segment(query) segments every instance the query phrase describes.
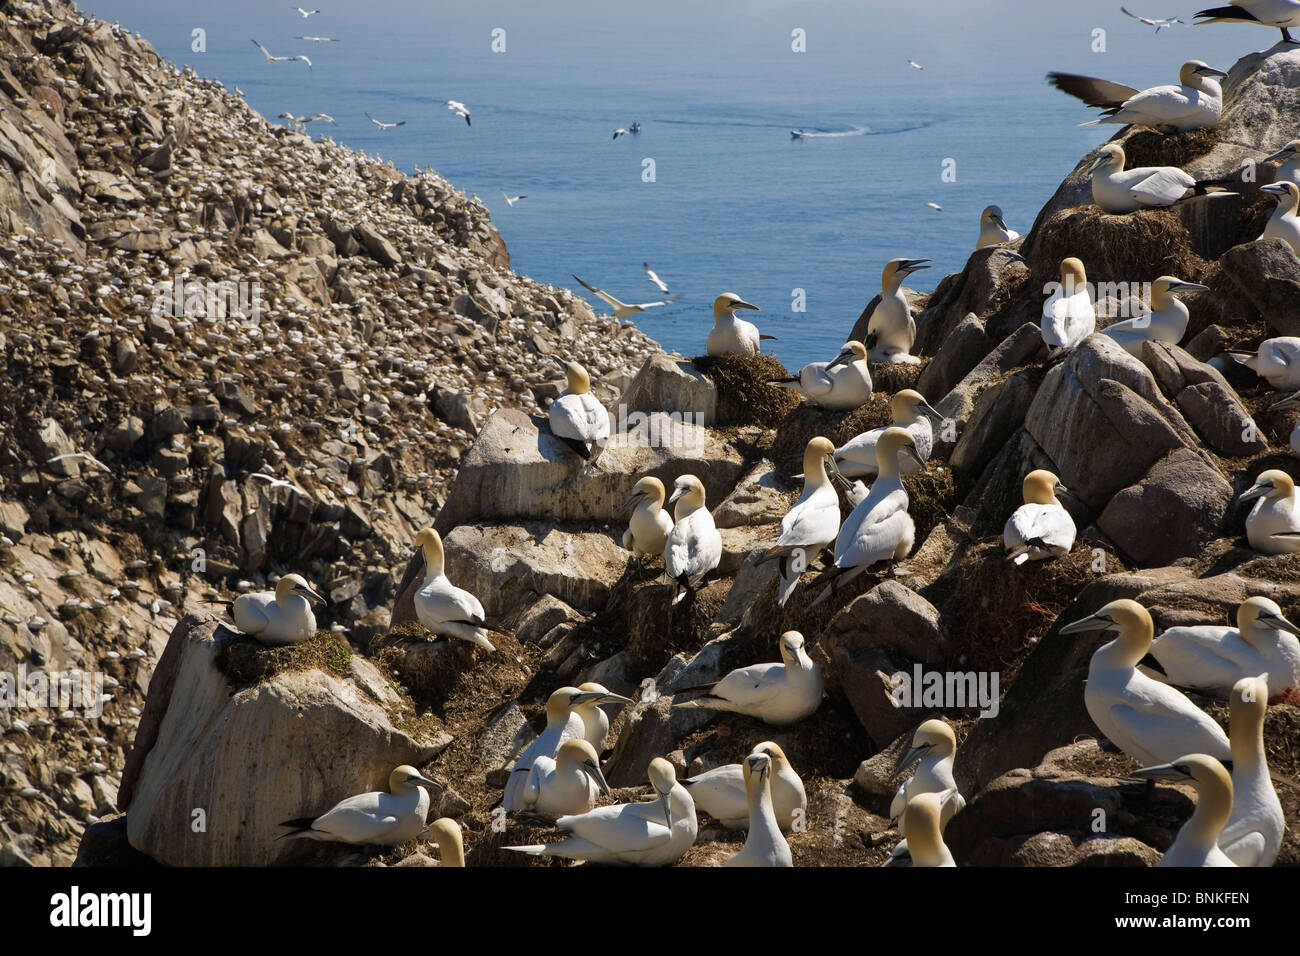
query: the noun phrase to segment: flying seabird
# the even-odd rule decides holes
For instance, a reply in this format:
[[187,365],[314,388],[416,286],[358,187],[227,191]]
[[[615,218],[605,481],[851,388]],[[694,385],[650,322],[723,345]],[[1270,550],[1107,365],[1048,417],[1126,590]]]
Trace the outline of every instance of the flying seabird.
[[264,46],[254,39],[250,41],[258,47],[265,56],[268,63],[272,63],[282,61],[301,61],[306,63],[311,71],[312,65],[311,60],[304,55],[284,56],[274,56]]
[[615,309],[613,316],[620,319],[628,317],[650,308],[665,306],[672,304],[680,299],[680,294],[659,301],[636,304],[625,303],[589,284],[574,275],[573,278],[583,286],[605,302]]
[[503,191],[502,194],[509,207],[512,207],[515,203],[524,198],[528,198],[525,194],[516,195],[512,197]]
[[394,123],[387,123],[379,121],[366,112],[364,115],[383,132],[387,129],[405,125],[406,121],[402,121]]
[[1121,6],[1121,12],[1130,17],[1146,25],[1155,27],[1156,35],[1164,28],[1170,28],[1175,25],[1186,23],[1178,17],[1166,18],[1151,18],[1137,15],[1127,10],[1125,7]]
[[453,100],[448,100],[447,105],[448,109],[457,115],[463,117],[468,125],[472,125],[471,122],[470,112],[464,103]]
[[925,68],[913,59],[910,59],[906,62],[913,68],[917,70],[922,70]]
[[322,12],[319,9],[307,10],[299,6],[289,8],[295,10],[300,14],[302,18],[306,19],[312,15]]
[[648,263],[643,263],[643,268],[647,274],[649,279],[662,293],[667,294],[670,292],[668,285],[664,283]]
[[926,204],[928,208],[937,211],[942,211],[943,207],[939,204],[932,202],[927,202]]
[[629,131],[625,128],[621,127],[614,130],[612,138],[616,140],[619,136],[626,135]]
[[334,38],[329,37],[309,36],[297,36],[296,39],[318,43],[327,42],[340,42]]
[[1219,124],[1222,108],[1222,88],[1215,78],[1228,75],[1199,60],[1190,60],[1181,65],[1178,85],[1163,85],[1140,91],[1131,87],[1092,77],[1054,72],[1047,74],[1048,81],[1062,91],[1084,101],[1087,106],[1103,109],[1103,115],[1081,126],[1104,124],[1134,125],[1179,132],[1211,127]]

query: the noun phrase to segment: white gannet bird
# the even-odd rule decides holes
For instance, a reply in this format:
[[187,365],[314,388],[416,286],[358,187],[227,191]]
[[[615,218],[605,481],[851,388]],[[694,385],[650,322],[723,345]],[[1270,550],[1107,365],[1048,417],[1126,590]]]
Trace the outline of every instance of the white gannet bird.
[[1105,605],[1094,614],[1063,627],[1059,633],[1063,635],[1102,630],[1119,632],[1117,638],[1099,648],[1091,658],[1084,696],[1087,711],[1100,732],[1116,746],[1146,766],[1172,761],[1187,753],[1208,753],[1220,760],[1230,760],[1229,742],[1221,727],[1178,690],[1144,675],[1137,666],[1150,649],[1154,627],[1149,611],[1133,600],[1121,599]]
[[622,509],[624,513],[631,511],[628,527],[621,539],[622,547],[638,556],[645,555],[663,556],[668,537],[674,526],[673,519],[665,509],[666,490],[661,480],[651,475],[639,480]]
[[1178,85],[1164,85],[1141,91],[1104,80],[1071,74],[1049,73],[1048,80],[1057,88],[1084,101],[1087,105],[1104,109],[1102,117],[1080,125],[1087,126],[1103,124],[1133,125],[1180,132],[1212,127],[1218,124],[1222,109],[1222,88],[1215,78],[1228,75],[1199,60],[1191,60],[1181,66]]
[[828,477],[825,466],[827,458],[835,453],[834,445],[827,439],[819,436],[809,440],[803,456],[804,488],[799,498],[782,520],[778,540],[762,557],[760,563],[779,560],[778,602],[782,608],[794,590],[802,574],[827,547],[834,543],[840,527],[840,510],[838,493]]
[[364,115],[375,125],[378,127],[381,132],[391,128],[399,127],[405,125],[407,121],[402,121],[394,123],[390,123],[382,122],[376,119],[367,112]]
[[773,803],[771,781],[774,762],[766,752],[752,752],[742,763],[749,813],[748,833],[742,849],[727,860],[723,865],[730,867],[793,867],[792,853],[779,825]]
[[774,336],[760,334],[756,325],[735,317],[735,310],[740,309],[759,311],[759,307],[745,301],[735,294],[728,292],[718,296],[713,303],[714,328],[710,332],[706,341],[706,354],[710,356],[720,356],[729,354],[754,355],[759,353],[761,339],[774,340]]
[[905,278],[916,271],[930,268],[928,259],[896,258],[888,262],[881,273],[882,298],[869,318],[865,344],[872,362],[915,364],[920,360],[910,354],[915,338],[915,323],[901,286]]
[[1259,676],[1243,678],[1233,686],[1230,696],[1230,737],[1232,752],[1231,778],[1233,790],[1233,801],[1231,814],[1217,841],[1227,857],[1239,867],[1271,867],[1279,852],[1285,828],[1284,814],[1269,774],[1264,746],[1263,733],[1268,697],[1268,674]]
[[[752,716],[775,726],[791,725],[811,715],[819,706],[823,691],[823,679],[820,667],[806,654],[804,636],[797,631],[786,631],[779,642],[782,663],[763,663],[733,670],[716,683],[708,686],[708,693],[700,697],[672,705],[686,709],[704,709],[726,711]],[[682,688],[678,693],[699,688]]]
[[649,263],[643,263],[643,269],[647,274],[649,281],[657,287],[663,294],[668,294],[670,290],[667,284],[663,282],[654,270],[650,267]]
[[264,46],[254,39],[252,41],[261,51],[265,56],[268,63],[284,61],[301,61],[306,63],[311,71],[312,64],[310,59],[304,55],[286,56],[274,56]]
[[403,765],[394,768],[389,777],[389,792],[374,791],[348,797],[321,815],[284,821],[278,825],[294,828],[280,838],[303,838],[326,842],[338,842],[361,845],[371,844],[392,846],[416,839],[423,830],[430,803],[429,788],[440,787],[438,783],[425,777],[413,766]]
[[329,123],[337,125],[333,117],[328,114],[320,113],[307,117],[302,121],[304,125],[317,121],[325,121]]
[[584,682],[577,688],[583,692],[600,696],[582,701],[572,708],[582,721],[584,739],[593,746],[598,754],[603,753],[608,738],[610,723],[608,716],[602,709],[602,705],[617,703],[627,705],[635,703],[631,699],[611,692],[601,684],[594,682]]
[[1022,505],[1015,510],[1004,526],[1003,540],[1008,552],[1008,559],[1018,565],[1033,560],[1041,560],[1069,555],[1077,533],[1074,521],[1058,500],[1057,493],[1068,491],[1051,471],[1039,469],[1027,473],[1022,483]]
[[546,726],[540,735],[524,750],[516,761],[505,788],[502,805],[507,812],[515,812],[524,809],[523,791],[534,762],[541,755],[552,759],[563,742],[570,739],[585,739],[585,725],[576,708],[586,702],[600,699],[606,695],[592,691],[583,691],[573,686],[564,686],[551,693],[546,703]]
[[464,847],[462,830],[456,821],[442,816],[429,824],[426,830],[433,838],[439,850],[438,862],[441,867],[465,867]]
[[1000,207],[995,205],[989,205],[983,210],[980,217],[980,227],[977,242],[976,249],[980,249],[1019,238],[1020,234],[1008,228],[1003,217],[1003,213]]
[[1300,513],[1294,481],[1286,472],[1279,470],[1267,470],[1259,475],[1253,485],[1239,497],[1238,501],[1257,500],[1245,521],[1247,539],[1252,549],[1269,554],[1300,552],[1300,538],[1293,535],[1300,530]]
[[1300,0],[1237,0],[1237,4],[1204,10],[1194,15],[1198,21],[1196,25],[1219,22],[1233,22],[1254,23],[1279,29],[1286,43],[1296,43],[1289,32],[1289,28],[1300,27]]
[[1209,291],[1207,286],[1182,280],[1172,276],[1162,276],[1153,281],[1151,296],[1151,313],[1115,323],[1101,330],[1102,334],[1114,339],[1130,354],[1141,359],[1143,342],[1150,341],[1177,345],[1186,333],[1190,310],[1176,297],[1184,292]]
[[913,867],[956,867],[955,861],[942,836],[943,795],[927,792],[918,794],[910,799],[902,815],[901,824],[908,834],[909,852]]
[[651,866],[669,865],[678,861],[694,843],[698,830],[694,804],[688,790],[678,782],[672,764],[658,756],[649,763],[648,776],[658,799],[648,803],[642,802],[601,807],[582,814],[559,817],[556,827],[572,834],[571,838],[555,843],[506,848],[532,855],[547,855],[600,863]]
[[1121,12],[1126,15],[1146,25],[1155,27],[1156,35],[1164,28],[1170,28],[1175,25],[1186,23],[1181,19],[1176,17],[1172,18],[1153,18],[1140,16],[1129,11],[1121,5]]
[[540,755],[534,759],[521,794],[526,810],[551,819],[569,814],[585,813],[592,808],[600,795],[609,793],[609,787],[601,771],[597,751],[587,740],[575,738],[565,741],[559,748],[554,758]]
[[1227,354],[1240,364],[1244,365],[1269,382],[1274,389],[1289,390],[1300,388],[1300,337],[1284,336],[1265,339],[1254,353],[1240,350],[1225,350]]
[[613,132],[612,140],[615,140],[621,136],[628,134],[628,129],[620,127],[621,128],[616,128]]
[[674,524],[667,537],[664,550],[665,571],[674,585],[673,605],[677,604],[689,593],[696,589],[706,575],[718,567],[722,554],[722,540],[711,514],[705,506],[705,490],[701,481],[693,475],[684,475],[677,479],[669,503],[676,503],[674,511]]
[[508,207],[513,207],[514,204],[524,198],[528,198],[524,194],[512,196],[508,195],[506,192],[502,191],[502,197],[506,200]]
[[1092,292],[1089,286],[1084,265],[1080,259],[1071,256],[1061,262],[1060,281],[1059,286],[1044,303],[1041,319],[1042,338],[1049,348],[1058,349],[1074,348],[1095,331],[1096,318]]
[[1173,843],[1157,863],[1156,867],[1228,867],[1237,865],[1219,848],[1218,840],[1231,815],[1233,800],[1233,785],[1231,777],[1219,759],[1203,753],[1192,753],[1160,765],[1145,767],[1131,774],[1138,779],[1192,782],[1197,792],[1196,806],[1192,815],[1179,831]]
[[[717,820],[728,829],[747,828],[750,823],[747,789],[742,763],[722,765],[681,782],[691,793],[698,809]],[[807,800],[804,785],[782,749],[775,742],[765,741],[754,747],[750,754],[762,753],[770,757],[772,765],[770,784],[772,803],[778,825],[783,832],[791,831],[797,815],[806,812]]]
[[565,362],[566,388],[550,405],[548,416],[552,434],[586,462],[594,461],[598,457],[611,433],[610,419],[607,410],[590,391],[590,378],[584,367],[576,362]]
[[337,39],[329,37],[313,36],[295,36],[296,39],[313,42],[318,44],[325,42],[339,42]]
[[925,68],[914,60],[910,59],[906,62],[913,68],[917,70],[922,70]]
[[1176,167],[1141,167],[1125,170],[1126,156],[1122,147],[1113,143],[1102,147],[1090,170],[1093,200],[1103,211],[1113,214],[1125,214],[1141,209],[1169,206],[1183,198],[1189,189],[1196,187],[1196,182],[1188,173]]
[[902,560],[911,551],[915,535],[915,525],[907,510],[909,502],[899,471],[900,453],[912,456],[921,464],[913,436],[904,428],[890,427],[877,439],[876,446],[878,476],[865,498],[860,501],[842,524],[836,539],[834,564],[823,577],[831,580],[810,607],[815,606],[876,563]]
[[916,770],[897,790],[890,807],[890,818],[899,822],[900,833],[903,838],[895,848],[885,866],[907,865],[910,851],[905,811],[912,799],[924,793],[939,795],[941,811],[939,823],[941,833],[955,814],[965,807],[965,801],[958,790],[953,771],[956,741],[952,728],[944,720],[930,719],[918,726],[913,736],[911,746],[896,763],[895,774],[903,773],[916,764]]
[[467,126],[472,125],[470,112],[464,103],[449,99],[446,103],[448,109],[466,120]]
[[635,304],[625,303],[589,284],[575,275],[574,279],[614,309],[613,316],[619,319],[628,317],[650,308],[666,306],[674,303],[681,298],[680,294],[658,301]]
[[307,10],[299,6],[289,8],[297,11],[303,19],[306,19],[312,15],[322,12],[319,9]]
[[1288,181],[1300,185],[1300,139],[1293,139],[1285,144],[1280,150],[1266,158],[1261,162],[1275,164],[1279,167],[1274,175],[1274,183]]
[[292,573],[279,578],[274,591],[259,592],[241,595],[232,602],[230,608],[233,619],[240,632],[253,637],[263,644],[274,646],[293,644],[308,640],[316,634],[317,626],[309,601],[325,605],[325,599],[310,587],[300,574]]
[[1300,255],[1300,188],[1292,181],[1284,181],[1262,186],[1260,190],[1274,196],[1277,204],[1264,229],[1260,239],[1277,238],[1286,242],[1299,257]]
[[496,650],[487,637],[484,610],[479,600],[467,591],[451,584],[444,571],[444,550],[441,538],[437,531],[431,527],[421,530],[414,541],[423,551],[425,566],[424,582],[414,595],[413,602],[418,620],[430,632],[463,640],[489,651]]
[[926,205],[933,210],[938,211],[942,211],[942,206],[936,203],[932,202],[927,202]]
[[1224,625],[1204,625],[1169,628],[1154,640],[1150,654],[1160,666],[1160,672],[1148,675],[1179,687],[1227,695],[1241,679],[1264,673],[1269,675],[1266,697],[1270,698],[1300,687],[1300,629],[1286,618],[1277,604],[1269,598],[1256,596],[1243,601],[1237,609],[1235,628]]
[[[894,426],[906,429],[913,438],[916,458],[909,456],[902,459],[900,469],[902,474],[913,474],[920,471],[933,450],[933,427],[928,415],[938,419],[943,418],[918,391],[903,388],[891,397],[890,408]],[[876,443],[889,426],[882,426],[859,434],[834,451],[834,465],[845,478],[873,477],[877,472]]]
[[796,391],[818,406],[831,410],[843,411],[858,408],[873,396],[872,382],[867,363],[867,349],[861,342],[848,341],[831,362],[817,362],[804,366],[796,376],[770,380],[768,384],[777,384]]

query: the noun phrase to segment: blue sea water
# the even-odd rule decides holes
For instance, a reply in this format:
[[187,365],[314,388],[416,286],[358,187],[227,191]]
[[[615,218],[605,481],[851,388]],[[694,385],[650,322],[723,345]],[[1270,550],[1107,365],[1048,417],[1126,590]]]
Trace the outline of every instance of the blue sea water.
[[[666,347],[691,355],[702,353],[715,295],[732,290],[763,308],[754,318],[788,367],[831,358],[878,285],[883,263],[896,256],[931,258],[933,268],[912,276],[911,286],[925,291],[967,261],[985,204],[1000,204],[1011,227],[1022,232],[1079,158],[1115,127],[1078,128],[1093,112],[1045,83],[1047,70],[1086,73],[1141,88],[1174,81],[1181,62],[1196,57],[1226,71],[1238,57],[1276,42],[1277,32],[1247,25],[1177,26],[1158,34],[1119,13],[1119,3],[1060,0],[923,0],[916,2],[666,2],[650,5],[573,0],[436,3],[418,0],[316,1],[323,11],[304,21],[288,2],[177,3],[173,0],[93,0],[85,10],[139,32],[166,58],[240,89],[262,115],[330,113],[338,125],[312,124],[310,131],[391,160],[404,171],[427,165],[485,201],[510,250],[513,268],[540,281],[577,288],[572,273],[628,302],[660,298],[640,266],[648,261],[682,300],[636,316],[637,324]],[[305,53],[314,63],[265,63],[252,38],[279,55]],[[1131,0],[1130,9],[1160,17],[1174,12],[1152,0]],[[463,100],[472,111],[472,127],[446,109],[446,99]],[[854,135],[791,139],[792,128]],[[613,129],[641,121],[643,132],[611,140]],[[407,125],[381,132],[364,115]],[[194,29],[205,30],[206,51],[191,49]],[[804,30],[806,52],[792,51],[794,30]],[[504,29],[505,53],[491,49],[496,28]],[[806,312],[791,311],[797,289],[805,291]],[[332,36],[341,42],[313,44],[296,35]],[[952,160],[956,181],[943,182],[944,160]],[[528,197],[508,208],[501,191]],[[1097,29],[1104,30],[1105,52],[1094,52]],[[646,159],[654,160],[654,182],[644,181]]]

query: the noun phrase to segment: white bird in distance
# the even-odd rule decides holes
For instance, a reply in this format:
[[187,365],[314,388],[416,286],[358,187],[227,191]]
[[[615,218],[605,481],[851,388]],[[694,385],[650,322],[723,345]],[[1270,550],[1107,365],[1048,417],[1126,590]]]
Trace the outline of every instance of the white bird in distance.
[[463,117],[468,125],[472,125],[470,118],[470,112],[464,103],[453,100],[448,100],[447,105],[448,109],[454,112],[459,116]]
[[574,275],[575,280],[595,295],[614,308],[614,317],[622,319],[650,308],[669,305],[680,299],[681,294],[659,301],[635,304],[624,303],[599,289],[587,283]]
[[265,56],[268,63],[272,63],[282,61],[301,61],[307,64],[311,71],[312,65],[310,60],[306,55],[284,56],[276,56],[271,54],[269,50],[253,38],[252,41]]
[[1125,8],[1121,6],[1121,12],[1130,17],[1148,26],[1154,26],[1157,34],[1163,29],[1171,27],[1176,24],[1182,24],[1185,22],[1178,18],[1152,18],[1140,16],[1129,11]]
[[648,263],[643,263],[643,267],[648,276],[649,280],[664,294],[668,294],[670,290],[668,286],[656,273]]
[[524,198],[528,198],[525,194],[517,195],[512,197],[503,191],[502,194],[508,205],[508,206],[512,207],[515,203]]
[[301,7],[291,7],[290,9],[296,10],[304,19],[321,12],[319,9],[307,10]]
[[365,114],[370,121],[378,127],[382,131],[391,128],[398,127],[404,125],[406,121],[402,121],[395,123],[385,123],[375,119],[367,111]]

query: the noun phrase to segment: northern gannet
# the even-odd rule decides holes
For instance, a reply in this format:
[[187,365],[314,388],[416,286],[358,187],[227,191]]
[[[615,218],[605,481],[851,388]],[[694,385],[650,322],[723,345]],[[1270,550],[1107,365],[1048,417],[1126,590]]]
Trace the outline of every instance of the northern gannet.
[[698,830],[694,804],[689,792],[678,782],[672,765],[660,756],[650,762],[648,776],[658,799],[648,803],[642,802],[601,807],[583,814],[560,817],[556,822],[556,827],[572,834],[568,839],[555,843],[506,848],[531,855],[547,855],[600,863],[651,866],[669,865],[679,860],[694,843]]
[[524,809],[523,791],[534,762],[538,756],[553,758],[562,743],[570,739],[585,738],[585,726],[576,708],[585,702],[599,699],[604,696],[598,692],[589,692],[567,685],[551,693],[546,703],[546,725],[543,731],[519,756],[505,787],[502,805],[507,812],[515,812]]
[[522,799],[527,810],[552,819],[563,815],[584,813],[592,808],[600,795],[609,793],[609,787],[601,771],[597,751],[587,740],[574,738],[563,742],[554,758],[540,755],[534,759],[522,792]]
[[551,404],[548,414],[551,433],[587,462],[598,456],[611,432],[609,413],[590,391],[590,378],[584,367],[576,362],[565,362],[566,388]]
[[742,763],[747,797],[749,815],[748,832],[742,849],[723,864],[729,867],[793,867],[791,851],[779,825],[773,804],[771,781],[774,762],[766,752],[753,752]]
[[1115,340],[1134,357],[1141,359],[1143,342],[1150,341],[1177,345],[1186,333],[1190,310],[1176,297],[1184,292],[1209,291],[1208,286],[1187,282],[1172,276],[1162,276],[1153,281],[1151,296],[1151,313],[1115,323],[1101,330],[1102,334]]
[[1123,214],[1141,209],[1162,207],[1174,204],[1196,185],[1196,180],[1178,167],[1141,167],[1125,170],[1126,154],[1120,145],[1112,143],[1103,146],[1090,170],[1094,202],[1106,213]]
[[943,795],[927,792],[918,794],[909,800],[902,816],[902,826],[908,834],[909,852],[914,867],[956,867],[955,861],[942,836],[942,815]]
[[1300,255],[1300,188],[1292,181],[1282,181],[1263,186],[1260,191],[1274,196],[1277,205],[1270,217],[1260,239],[1277,238],[1286,242],[1299,257]]
[[291,7],[290,9],[296,10],[301,16],[304,19],[321,12],[319,9],[307,10],[299,6],[300,7]]
[[941,813],[939,824],[941,833],[955,814],[965,807],[965,801],[958,790],[953,771],[956,741],[952,728],[944,720],[928,719],[916,728],[908,751],[901,755],[895,766],[895,774],[901,774],[916,764],[916,770],[897,790],[890,807],[890,818],[899,822],[902,839],[885,865],[905,865],[910,851],[905,811],[911,800],[922,793],[936,794],[940,797]]
[[304,55],[286,56],[275,56],[271,54],[269,50],[255,40],[251,40],[261,51],[265,56],[268,63],[284,61],[301,61],[306,63],[311,71],[312,64],[309,58]]
[[[793,724],[812,714],[820,704],[823,691],[823,680],[820,667],[806,654],[804,636],[796,631],[786,631],[779,642],[782,663],[763,663],[733,670],[715,684],[709,686],[708,693],[698,698],[673,705],[684,709],[704,709],[734,712],[754,717],[778,727]],[[679,693],[697,688],[683,688]]]
[[338,42],[338,40],[330,37],[308,36],[297,36],[294,38],[316,43],[329,42]]
[[593,682],[584,682],[577,687],[582,692],[596,694],[600,696],[579,702],[573,709],[583,722],[583,738],[593,746],[598,754],[604,751],[609,732],[610,724],[608,716],[602,709],[602,705],[617,703],[627,705],[634,703],[631,699],[611,692],[601,684]]
[[506,200],[508,207],[512,207],[517,202],[522,199],[528,197],[525,195],[516,195],[512,197],[503,191],[501,196]]
[[1231,778],[1233,790],[1232,814],[1216,842],[1233,863],[1241,867],[1271,867],[1279,852],[1285,827],[1284,813],[1269,775],[1263,739],[1263,732],[1269,694],[1268,674],[1255,677],[1244,677],[1233,686],[1230,696],[1230,737],[1232,752]]
[[817,362],[804,366],[797,376],[771,380],[770,383],[793,389],[818,406],[832,410],[851,410],[859,407],[871,398],[873,391],[872,382],[867,363],[867,349],[861,342],[848,341],[831,362]]
[[416,839],[423,830],[430,803],[428,788],[439,787],[436,782],[425,777],[413,766],[401,765],[394,769],[389,776],[389,792],[368,792],[346,798],[320,816],[285,821],[278,825],[294,829],[280,838],[303,838],[326,842],[340,842],[354,844],[395,845]]
[[381,132],[391,128],[399,127],[405,125],[406,121],[402,121],[394,123],[388,123],[382,122],[376,119],[367,112],[364,115],[375,125],[378,127]]
[[1247,539],[1252,549],[1269,554],[1300,552],[1300,539],[1292,535],[1300,531],[1300,508],[1293,479],[1286,472],[1274,469],[1261,473],[1251,487],[1239,497],[1238,501],[1257,500],[1245,521]]
[[[750,822],[746,784],[741,763],[720,766],[682,781],[691,793],[698,809],[712,817],[729,829],[746,828]],[[778,825],[782,831],[789,832],[795,823],[796,813],[806,811],[807,799],[804,785],[783,751],[775,742],[766,741],[756,745],[751,754],[763,753],[771,758],[773,768],[770,780],[772,802]]]
[[456,821],[445,817],[437,819],[427,826],[427,831],[433,838],[439,850],[438,862],[441,867],[465,867],[464,847],[462,830]]
[[1265,339],[1254,353],[1238,350],[1227,350],[1227,354],[1240,364],[1245,365],[1267,380],[1273,389],[1290,390],[1300,388],[1300,337],[1284,336]]
[[638,556],[643,555],[662,556],[674,524],[672,518],[664,508],[666,491],[661,479],[648,475],[638,481],[623,508],[623,512],[631,511],[628,527],[621,539],[622,547]]
[[274,591],[258,592],[239,596],[231,603],[231,613],[236,626],[242,633],[253,637],[263,644],[275,646],[293,644],[308,640],[316,634],[317,624],[309,602],[325,604],[325,599],[310,587],[300,574],[292,573],[279,578]]
[[467,125],[472,125],[471,120],[470,112],[464,103],[450,99],[446,103],[448,109],[466,120]]
[[1159,663],[1162,674],[1149,675],[1179,687],[1226,694],[1242,679],[1263,673],[1269,674],[1267,697],[1271,698],[1292,689],[1300,689],[1300,628],[1286,619],[1278,605],[1270,599],[1256,596],[1243,601],[1237,609],[1235,628],[1224,625],[1204,625],[1169,628],[1153,641],[1150,654]]
[[621,136],[628,134],[628,129],[620,127],[621,128],[617,128],[613,131],[612,140],[615,140]]
[[1095,312],[1092,294],[1082,261],[1074,256],[1061,261],[1059,287],[1048,297],[1043,306],[1040,326],[1043,340],[1049,348],[1062,349],[1074,348],[1095,331]]
[[1300,27],[1300,0],[1239,0],[1233,5],[1208,9],[1195,14],[1199,25],[1217,22],[1238,22],[1251,23],[1278,28],[1282,33],[1284,42],[1296,43],[1289,33],[1289,28]]
[[915,364],[920,360],[909,354],[915,339],[915,323],[901,286],[905,278],[916,271],[930,268],[928,259],[916,259],[896,258],[887,263],[882,272],[882,297],[869,318],[865,343],[872,362]]
[[906,62],[913,68],[917,70],[922,70],[925,68],[914,60],[910,59]]
[[720,356],[729,354],[754,355],[759,353],[761,340],[776,338],[769,335],[761,335],[756,325],[735,317],[736,309],[759,311],[759,307],[745,301],[735,294],[728,292],[718,296],[713,303],[714,326],[706,339],[706,354],[710,356]]
[[920,462],[911,433],[902,428],[889,427],[876,442],[878,476],[867,495],[853,510],[842,524],[836,539],[833,567],[823,576],[831,581],[810,607],[815,606],[876,563],[902,560],[911,551],[915,535],[915,525],[907,510],[909,502],[899,471],[900,454],[908,454]]
[[1121,5],[1121,12],[1130,17],[1135,19],[1144,24],[1150,26],[1154,26],[1157,35],[1162,29],[1171,27],[1178,24],[1183,24],[1186,22],[1178,18],[1151,18],[1137,15],[1129,11]]
[[802,574],[826,548],[833,544],[839,531],[841,517],[838,493],[828,477],[825,466],[826,459],[835,453],[834,445],[827,439],[819,436],[809,440],[803,456],[804,488],[799,498],[782,520],[778,540],[762,557],[761,562],[779,560],[778,604],[783,607],[797,585]]
[[674,511],[674,524],[667,537],[664,552],[665,571],[673,584],[673,605],[679,603],[689,591],[694,591],[706,575],[718,567],[722,554],[722,539],[705,504],[705,490],[701,481],[693,475],[684,475],[677,479],[669,503],[676,503]]
[[589,284],[574,275],[574,279],[614,309],[613,316],[619,319],[625,318],[650,308],[665,306],[672,304],[680,299],[680,294],[659,301],[636,304],[625,303]]
[[1022,505],[1015,510],[1004,526],[1003,540],[1008,552],[1008,559],[1018,565],[1033,560],[1041,560],[1068,555],[1076,537],[1076,527],[1072,518],[1056,497],[1058,491],[1067,492],[1058,477],[1049,471],[1040,469],[1027,473],[1022,483]]
[[1293,139],[1284,145],[1280,150],[1266,158],[1261,162],[1277,164],[1279,168],[1274,175],[1274,182],[1290,181],[1300,186],[1300,139]]
[[1082,100],[1089,106],[1103,108],[1102,117],[1080,125],[1087,126],[1102,124],[1132,125],[1183,132],[1218,125],[1222,109],[1222,88],[1215,78],[1228,75],[1199,60],[1190,60],[1181,66],[1178,85],[1163,85],[1140,91],[1117,83],[1074,74],[1048,73],[1048,80],[1060,90]]
[[1230,817],[1233,800],[1233,785],[1230,775],[1218,758],[1202,753],[1192,753],[1157,766],[1144,767],[1131,775],[1139,779],[1192,782],[1197,792],[1196,807],[1191,817],[1179,831],[1173,843],[1157,863],[1156,867],[1228,867],[1237,865],[1218,847],[1218,839]]
[[663,282],[654,270],[650,267],[649,263],[643,263],[643,269],[647,274],[649,281],[657,287],[663,294],[668,294],[670,290],[667,284]]
[[995,205],[985,207],[980,216],[980,227],[977,242],[976,249],[980,249],[1019,238],[1020,234],[1008,228],[1005,222],[1001,208]]
[[[893,425],[907,430],[913,436],[916,458],[909,456],[902,458],[900,468],[902,474],[913,474],[922,470],[924,462],[928,461],[933,448],[933,427],[928,415],[941,420],[942,416],[931,406],[919,392],[911,389],[901,389],[892,396],[890,404]],[[847,478],[870,477],[877,473],[876,445],[880,437],[889,426],[880,426],[856,436],[834,451],[835,467]]]
[[413,602],[418,620],[427,629],[437,635],[445,635],[463,640],[489,651],[496,650],[486,635],[484,610],[479,600],[467,591],[451,584],[444,571],[444,550],[440,535],[432,527],[421,530],[414,541],[423,551],[425,566],[424,582],[414,595]]
[[1105,605],[1094,614],[1059,629],[1062,635],[1102,630],[1119,632],[1117,638],[1099,648],[1092,656],[1084,693],[1086,710],[1101,733],[1123,751],[1147,766],[1174,760],[1187,753],[1208,753],[1221,760],[1230,760],[1229,740],[1220,726],[1179,691],[1145,675],[1136,667],[1150,649],[1154,627],[1149,611],[1133,600],[1121,599]]

